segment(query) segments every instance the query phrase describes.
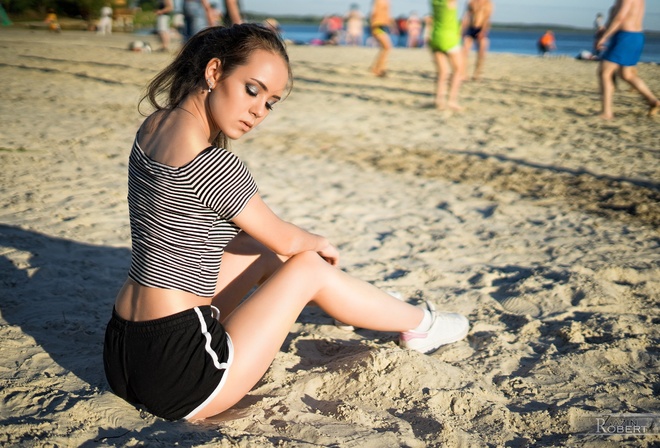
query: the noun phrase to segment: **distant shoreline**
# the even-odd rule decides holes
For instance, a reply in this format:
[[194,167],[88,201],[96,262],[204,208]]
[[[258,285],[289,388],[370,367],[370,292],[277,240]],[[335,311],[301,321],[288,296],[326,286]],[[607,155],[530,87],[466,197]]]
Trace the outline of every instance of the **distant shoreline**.
[[[532,24],[510,23],[493,23],[492,28],[498,30],[533,31],[551,29],[555,31],[568,31],[588,34],[593,33],[593,27],[576,27],[552,24],[542,24],[538,23]],[[269,15],[261,13],[251,12],[246,12],[245,15],[250,21],[261,21],[271,17],[276,19],[279,23],[294,24],[319,24],[324,16],[304,15]],[[660,35],[660,30],[644,30],[645,33],[651,35]]]
[[[556,32],[569,32],[583,34],[589,34],[593,33],[593,28],[587,28],[550,24],[492,23],[492,29],[503,31],[543,31],[550,29]],[[316,25],[322,21],[323,16],[305,15],[298,16],[294,15],[270,15],[246,11],[244,15],[249,22],[260,22],[268,18],[274,18],[282,24]],[[83,30],[88,28],[89,23],[83,19],[63,17],[59,19],[62,29],[71,30],[79,29]],[[46,24],[42,21],[13,19],[14,21],[12,26],[24,28],[45,28]],[[660,37],[660,30],[645,30],[644,32],[647,36]],[[136,23],[134,29],[142,29],[151,27],[151,23],[149,26],[142,26]]]

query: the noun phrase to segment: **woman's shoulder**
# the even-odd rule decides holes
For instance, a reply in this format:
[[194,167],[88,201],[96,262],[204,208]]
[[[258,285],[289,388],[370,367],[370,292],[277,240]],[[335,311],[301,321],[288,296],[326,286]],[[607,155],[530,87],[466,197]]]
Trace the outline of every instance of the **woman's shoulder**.
[[162,164],[177,168],[185,167],[197,159],[199,155],[213,147],[201,133],[191,132],[189,126],[179,120],[171,120],[170,111],[159,111],[146,118],[138,132],[137,140],[142,150],[149,158]]

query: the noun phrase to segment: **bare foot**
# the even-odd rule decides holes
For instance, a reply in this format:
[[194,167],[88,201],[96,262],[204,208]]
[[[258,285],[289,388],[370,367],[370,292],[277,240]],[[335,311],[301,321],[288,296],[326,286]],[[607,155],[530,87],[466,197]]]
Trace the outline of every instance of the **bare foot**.
[[442,102],[435,102],[435,106],[437,110],[444,111],[447,107],[446,103]]
[[455,112],[460,112],[464,109],[457,103],[452,102],[448,103],[448,105],[449,109]]
[[660,110],[660,100],[656,100],[655,104],[650,106],[649,110],[648,111],[648,117],[652,117],[656,115]]
[[614,117],[612,113],[602,113],[598,115],[599,118],[606,121],[612,120]]

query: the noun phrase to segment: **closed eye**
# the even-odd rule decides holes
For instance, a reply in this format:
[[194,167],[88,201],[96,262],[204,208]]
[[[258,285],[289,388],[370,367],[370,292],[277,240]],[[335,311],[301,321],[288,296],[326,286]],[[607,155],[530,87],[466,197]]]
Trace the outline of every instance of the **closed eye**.
[[246,85],[246,91],[248,95],[255,97],[259,94],[257,86],[249,85],[250,84]]
[[[259,94],[259,88],[253,85],[247,83],[246,88],[246,93],[249,95],[253,97],[257,97]],[[274,96],[272,97],[276,100],[267,102],[265,106],[267,110],[272,111],[274,107],[275,104],[280,100],[280,96]]]

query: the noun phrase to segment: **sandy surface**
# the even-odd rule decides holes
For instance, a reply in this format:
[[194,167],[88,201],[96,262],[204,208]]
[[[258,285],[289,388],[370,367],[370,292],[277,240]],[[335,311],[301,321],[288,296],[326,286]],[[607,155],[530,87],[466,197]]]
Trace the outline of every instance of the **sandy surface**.
[[[659,436],[589,436],[594,418],[615,413],[660,413],[660,311],[660,118],[648,119],[643,101],[621,83],[615,97],[616,121],[603,122],[593,116],[600,110],[594,62],[491,54],[483,82],[465,84],[462,90],[463,113],[449,114],[432,109],[434,68],[426,50],[397,50],[392,54],[390,75],[382,80],[367,75],[374,49],[291,47],[296,80],[292,94],[259,129],[232,146],[251,168],[265,199],[284,217],[330,238],[341,250],[345,270],[414,301],[427,298],[443,308],[468,314],[473,326],[467,339],[427,356],[398,349],[395,334],[339,331],[319,310],[304,311],[265,377],[237,407],[208,423],[166,422],[135,410],[107,390],[101,361],[102,337],[115,294],[128,269],[130,240],[125,197],[127,157],[140,117],[135,107],[143,86],[171,57],[165,53],[142,54],[125,51],[130,35],[101,36],[71,32],[60,35],[4,29],[0,33],[0,255],[0,444],[10,446],[338,446],[347,447],[500,446],[649,446],[660,442]],[[660,92],[660,66],[642,65],[638,70],[655,92]]]

